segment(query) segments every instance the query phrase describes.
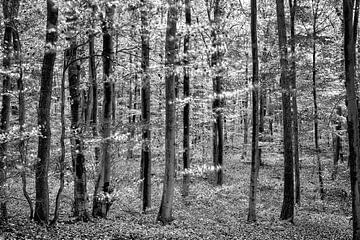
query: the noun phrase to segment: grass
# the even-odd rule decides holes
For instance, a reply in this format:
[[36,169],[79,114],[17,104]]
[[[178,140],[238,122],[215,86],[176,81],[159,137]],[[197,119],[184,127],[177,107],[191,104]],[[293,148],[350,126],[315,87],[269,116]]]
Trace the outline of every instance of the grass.
[[[174,221],[170,225],[164,226],[155,221],[161,197],[163,164],[154,164],[153,193],[153,206],[146,215],[140,212],[141,202],[138,191],[138,162],[128,162],[118,166],[117,189],[120,193],[118,199],[111,208],[109,219],[96,219],[92,222],[86,223],[71,223],[71,181],[66,190],[59,223],[55,227],[49,228],[42,227],[26,219],[28,209],[26,203],[21,195],[21,183],[14,181],[12,185],[11,198],[9,202],[10,216],[9,224],[3,231],[2,236],[6,239],[143,239],[279,239],[351,239],[352,233],[352,225],[349,221],[351,212],[351,206],[349,189],[348,171],[345,164],[340,165],[338,179],[334,182],[330,180],[331,166],[331,160],[327,157],[322,157],[324,165],[324,175],[326,195],[324,200],[320,200],[317,188],[317,177],[314,170],[312,157],[302,158],[301,183],[302,187],[301,206],[297,206],[294,224],[279,221],[282,199],[282,156],[277,154],[264,155],[265,166],[260,169],[257,208],[258,222],[250,224],[246,222],[247,213],[250,166],[248,162],[241,160],[239,154],[228,154],[225,163],[225,184],[221,187],[214,186],[209,172],[199,173],[192,178],[190,196],[183,198],[181,194],[181,175],[178,174],[173,210]],[[52,178],[51,199],[53,199],[56,192],[56,181]],[[127,171],[118,171],[125,168]]]

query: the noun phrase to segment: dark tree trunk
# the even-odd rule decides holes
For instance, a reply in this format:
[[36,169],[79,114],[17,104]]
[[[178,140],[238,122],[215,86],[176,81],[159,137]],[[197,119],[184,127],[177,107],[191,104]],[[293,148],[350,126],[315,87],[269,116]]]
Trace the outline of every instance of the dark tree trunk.
[[318,15],[318,6],[319,2],[317,2],[315,7],[314,5],[313,7],[314,11],[313,12],[313,44],[312,48],[313,52],[312,57],[312,70],[313,92],[314,114],[314,134],[315,152],[317,163],[317,171],[319,183],[319,189],[320,197],[323,201],[324,197],[324,190],[322,172],[322,166],[320,156],[319,140],[318,127],[318,114],[317,97],[316,76],[316,41],[317,37],[316,32],[316,27]]
[[85,163],[85,158],[83,152],[83,141],[81,137],[82,130],[81,115],[81,109],[80,78],[80,65],[77,59],[77,46],[75,38],[70,39],[70,47],[67,51],[68,67],[68,74],[70,98],[71,122],[71,138],[72,158],[74,181],[74,215],[78,220],[83,221],[88,221],[89,217],[87,211],[87,186]]
[[165,77],[166,97],[166,119],[165,148],[165,172],[163,184],[163,190],[160,208],[156,219],[164,224],[168,224],[173,220],[172,213],[175,179],[175,141],[176,127],[175,88],[175,75],[176,53],[176,47],[178,11],[178,0],[168,0],[169,9],[167,19],[167,28],[166,32],[165,49],[166,61],[165,59],[166,73]]
[[[17,22],[16,24],[19,9],[20,1],[18,0],[4,0],[2,3],[3,8],[4,22],[4,27],[3,58],[3,67],[5,71],[9,71],[12,65],[11,61],[12,51],[13,53],[12,45],[13,40],[15,49],[16,45],[15,41],[18,41],[19,39],[15,40],[13,34],[17,34],[16,28]],[[6,172],[7,142],[6,138],[4,141],[0,143],[0,225],[6,222],[8,217],[7,210],[6,178]],[[10,76],[7,74],[3,75],[2,104],[1,110],[0,129],[0,133],[5,134],[8,130],[9,125],[10,107],[10,94],[7,93],[11,90]]]
[[252,222],[256,221],[256,195],[258,180],[259,167],[260,163],[259,154],[259,72],[258,55],[257,32],[257,0],[251,0],[251,25],[252,59],[252,68],[253,73],[252,80],[252,100],[253,104],[252,113],[252,139],[251,172],[250,179],[249,202],[248,221]]
[[298,111],[297,104],[296,69],[296,50],[295,45],[296,47],[295,36],[295,24],[296,16],[297,0],[289,0],[290,12],[290,30],[291,34],[290,41],[290,46],[291,50],[290,61],[291,61],[290,66],[291,88],[292,88],[292,102],[293,136],[293,149],[294,159],[295,181],[295,202],[300,205],[300,171],[299,148],[298,125]]
[[61,154],[59,158],[60,176],[59,183],[59,187],[56,198],[55,203],[54,217],[51,221],[50,225],[55,225],[57,222],[59,217],[59,213],[61,200],[61,195],[63,191],[65,182],[65,128],[65,77],[67,65],[66,62],[67,57],[66,56],[66,50],[64,53],[63,69],[61,81],[60,97],[61,99],[60,113],[61,123],[61,131],[60,140]]
[[113,26],[114,6],[110,6],[106,8],[106,20],[103,26],[103,79],[104,89],[103,112],[103,117],[102,136],[103,140],[102,145],[102,160],[100,169],[96,183],[93,204],[93,216],[96,217],[106,218],[113,199],[111,196],[113,190],[110,186],[111,163],[110,158],[110,141],[113,107],[113,82],[112,78],[114,54],[113,43]]
[[294,213],[294,197],[293,162],[292,139],[292,130],[291,107],[291,99],[290,84],[288,64],[287,43],[286,30],[286,26],[284,8],[284,0],[276,0],[277,14],[277,18],[278,32],[279,44],[280,62],[281,70],[280,83],[282,91],[283,121],[283,133],[284,155],[284,192],[282,208],[281,212],[280,219],[285,220],[293,221]]
[[50,0],[47,0],[47,9],[46,44],[41,76],[39,105],[38,116],[38,123],[40,134],[38,144],[38,160],[36,164],[35,173],[36,195],[36,200],[34,218],[35,222],[47,224],[49,217],[49,200],[48,177],[48,170],[50,159],[50,154],[51,134],[50,125],[51,117],[50,119],[51,99],[52,91],[53,73],[56,55],[56,50],[55,46],[57,39],[58,8],[54,1]]
[[[183,80],[184,88],[184,98],[186,102],[183,111],[183,154],[183,168],[184,172],[183,179],[182,196],[189,196],[190,178],[189,172],[190,168],[190,105],[189,101],[190,93],[190,80],[189,57],[188,55],[190,47],[190,35],[189,31],[185,33],[184,42],[184,65],[185,65],[183,70],[184,74]],[[190,30],[191,24],[191,0],[185,0],[185,21],[186,25]]]
[[141,15],[142,33],[141,37],[142,45],[142,60],[141,64],[142,70],[141,104],[141,117],[143,126],[142,131],[142,139],[141,164],[141,178],[143,179],[142,190],[143,205],[142,209],[144,212],[151,207],[151,148],[150,144],[151,140],[150,121],[151,112],[150,111],[150,105],[151,103],[150,98],[151,88],[150,84],[149,65],[149,55],[150,47],[149,42],[150,42],[148,29],[149,25],[148,18],[148,0],[142,0],[143,6],[143,10],[141,11]]
[[224,11],[221,0],[215,0],[213,5],[214,17],[213,21],[214,23],[214,27],[211,32],[212,46],[214,48],[214,52],[211,57],[211,66],[215,72],[215,76],[213,79],[214,101],[213,102],[213,112],[215,119],[213,129],[213,160],[215,169],[216,177],[216,185],[223,185],[223,150],[224,146],[223,125],[224,120],[223,115],[223,97],[221,96],[222,92],[222,84],[223,78],[222,74],[223,70],[222,63],[223,53],[221,49],[222,42],[220,37],[222,26],[222,18]]
[[[347,123],[348,125],[349,153],[350,176],[351,182],[352,206],[353,238],[355,240],[360,240],[360,187],[359,183],[360,177],[360,148],[359,144],[360,140],[359,131],[359,118],[358,103],[356,95],[355,72],[355,54],[356,38],[357,20],[355,21],[353,12],[354,2],[353,0],[343,0],[344,26],[344,45],[345,67],[345,76],[346,98],[348,113]],[[360,1],[356,0],[356,6],[358,7]]]

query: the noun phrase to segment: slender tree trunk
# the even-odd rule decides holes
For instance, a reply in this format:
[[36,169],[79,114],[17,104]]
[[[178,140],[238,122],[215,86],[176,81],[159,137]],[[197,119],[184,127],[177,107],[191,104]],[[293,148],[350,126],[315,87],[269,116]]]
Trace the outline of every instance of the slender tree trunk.
[[39,223],[47,224],[49,217],[49,200],[48,177],[48,171],[50,159],[50,149],[51,139],[50,120],[51,100],[52,90],[53,74],[56,55],[56,43],[58,35],[57,33],[58,13],[58,8],[54,1],[50,0],[47,0],[47,21],[46,44],[41,76],[40,93],[38,116],[38,123],[40,134],[38,144],[38,159],[35,170],[36,202],[35,207],[34,220]]
[[[360,187],[359,183],[360,177],[360,147],[359,124],[359,118],[358,103],[356,95],[355,78],[355,56],[356,36],[355,36],[357,25],[357,20],[355,21],[353,13],[353,7],[354,5],[352,0],[343,0],[344,26],[344,45],[345,67],[345,76],[346,98],[348,113],[347,123],[348,123],[349,154],[350,176],[351,182],[352,204],[353,239],[354,240],[360,240]],[[356,5],[357,7],[360,1],[356,0]]]
[[290,64],[291,88],[292,88],[292,102],[293,136],[293,149],[294,159],[295,181],[295,200],[296,204],[300,204],[300,171],[299,148],[298,125],[298,111],[297,104],[296,69],[296,52],[295,29],[295,24],[296,16],[297,0],[289,0],[290,12],[290,29],[291,35],[290,40],[291,38],[290,45],[291,50],[290,59],[291,63]]
[[63,69],[61,81],[61,87],[60,92],[61,104],[60,108],[61,130],[60,140],[61,154],[59,158],[60,176],[59,183],[59,187],[56,198],[55,203],[54,217],[51,221],[50,225],[55,225],[57,222],[59,217],[59,213],[61,200],[61,195],[63,191],[64,187],[65,179],[65,78],[67,62],[66,51],[64,53]]
[[257,32],[257,0],[251,0],[251,25],[252,59],[252,68],[253,73],[252,80],[252,100],[253,104],[252,115],[252,144],[251,167],[250,183],[249,198],[249,208],[247,221],[251,222],[256,221],[256,195],[258,180],[259,167],[260,163],[259,154],[259,72],[258,55]]
[[188,196],[189,194],[190,180],[190,176],[189,172],[190,168],[190,160],[191,162],[190,155],[190,105],[189,101],[190,93],[190,75],[189,58],[188,53],[189,55],[190,43],[190,32],[191,24],[191,0],[185,0],[185,22],[188,29],[185,35],[184,40],[184,66],[183,70],[184,74],[183,80],[184,88],[184,98],[186,102],[183,111],[183,154],[183,166],[184,172],[183,177],[183,181],[182,196]]
[[106,218],[113,199],[112,200],[111,194],[113,190],[110,186],[111,163],[110,158],[110,147],[111,139],[110,141],[113,107],[113,80],[112,78],[114,53],[113,44],[113,19],[115,10],[113,5],[106,8],[106,19],[103,28],[103,79],[104,89],[102,135],[102,159],[100,171],[96,183],[93,204],[93,216],[96,217]]
[[222,111],[224,101],[222,95],[222,83],[223,79],[222,75],[223,69],[221,65],[222,61],[223,53],[221,49],[222,42],[220,35],[221,34],[223,10],[222,1],[220,0],[215,0],[213,6],[214,14],[214,18],[213,22],[214,24],[211,35],[212,41],[212,47],[214,48],[214,52],[211,57],[211,66],[216,75],[213,79],[214,98],[213,105],[213,113],[215,118],[213,130],[213,159],[216,175],[216,185],[223,185],[223,149],[224,145],[223,126],[224,119],[223,116],[223,109]]
[[313,13],[314,17],[313,22],[313,46],[312,63],[312,69],[313,91],[314,113],[314,137],[315,149],[315,153],[317,164],[317,171],[319,183],[319,189],[320,197],[323,201],[324,197],[324,190],[322,172],[322,168],[320,156],[319,140],[318,131],[318,114],[317,97],[316,76],[316,37],[317,39],[316,32],[316,27],[318,11],[318,3],[317,1],[315,9]]
[[167,25],[165,45],[165,53],[166,57],[165,61],[166,71],[165,79],[166,95],[166,122],[165,145],[165,172],[163,184],[163,190],[160,208],[158,213],[157,220],[165,224],[169,223],[173,220],[172,213],[175,179],[175,141],[176,127],[175,88],[175,75],[176,53],[176,47],[178,11],[178,0],[168,0],[169,8],[167,18]]
[[[248,111],[249,103],[248,105],[249,94],[247,90],[245,96],[244,105],[242,106],[244,109],[244,114],[243,118],[244,126],[244,133],[243,144],[242,159],[244,159],[247,157],[248,133],[248,128],[249,123],[248,116]],[[247,53],[246,54],[246,67],[245,71],[246,87],[250,86],[249,85],[248,80],[248,67],[249,57]]]
[[284,0],[276,0],[278,33],[279,42],[280,62],[281,70],[280,83],[282,91],[283,121],[283,133],[284,155],[284,194],[282,208],[281,212],[280,219],[285,220],[293,221],[294,213],[294,195],[293,162],[292,139],[292,130],[291,107],[291,98],[289,73],[288,64],[287,42],[286,31],[285,15],[284,10]]
[[142,140],[141,163],[141,179],[143,179],[142,189],[142,193],[143,203],[142,209],[144,212],[151,207],[151,146],[150,115],[151,117],[150,106],[151,102],[150,97],[151,91],[149,69],[149,59],[150,43],[148,15],[148,0],[142,0],[143,6],[141,13],[142,35],[141,34],[142,48],[142,60],[141,64],[142,70],[142,76],[141,99],[141,117],[143,126],[142,129]]

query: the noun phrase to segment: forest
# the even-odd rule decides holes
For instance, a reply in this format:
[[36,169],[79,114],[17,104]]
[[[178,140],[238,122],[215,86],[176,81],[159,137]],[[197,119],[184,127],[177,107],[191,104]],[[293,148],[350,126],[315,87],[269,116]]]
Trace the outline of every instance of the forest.
[[1,60],[0,75],[0,239],[286,239],[360,239],[360,114],[358,68],[360,45],[357,41],[360,0],[152,0],[1,0],[0,15]]

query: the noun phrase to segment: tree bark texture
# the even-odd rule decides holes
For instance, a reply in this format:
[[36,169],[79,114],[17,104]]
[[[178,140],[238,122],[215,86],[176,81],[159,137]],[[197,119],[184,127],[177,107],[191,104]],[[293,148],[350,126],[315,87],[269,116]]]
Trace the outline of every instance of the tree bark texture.
[[253,104],[252,113],[252,146],[250,183],[249,196],[249,208],[247,221],[251,222],[256,221],[256,195],[258,179],[259,167],[260,163],[259,154],[259,70],[258,55],[257,32],[257,0],[251,0],[251,35],[252,57],[252,70],[253,74],[252,79],[252,100]]
[[297,0],[289,0],[290,14],[290,52],[291,50],[290,59],[290,74],[291,78],[292,98],[292,105],[293,141],[294,166],[295,174],[295,202],[300,205],[300,198],[301,200],[300,191],[300,171],[299,148],[298,124],[298,115],[297,98],[296,75],[296,54],[295,27]]
[[222,84],[223,79],[222,72],[223,72],[222,61],[223,55],[221,34],[222,32],[222,19],[224,12],[222,4],[222,0],[215,0],[213,4],[213,9],[214,13],[213,20],[213,28],[211,33],[212,45],[214,52],[211,56],[211,66],[215,76],[213,79],[213,88],[214,92],[213,109],[214,120],[213,131],[213,160],[215,169],[216,177],[216,185],[223,185],[223,155],[224,141],[223,126],[224,124],[223,109]]
[[283,123],[283,133],[284,155],[284,191],[282,207],[280,219],[284,220],[293,221],[294,213],[294,196],[293,163],[292,136],[291,102],[291,97],[290,86],[291,80],[289,77],[288,60],[287,45],[286,28],[284,8],[284,0],[277,0],[276,3],[277,14],[278,36],[279,45],[280,61],[281,74],[280,79],[280,84],[282,91]]
[[142,192],[143,204],[142,209],[144,212],[151,207],[151,141],[150,118],[151,114],[150,109],[150,105],[151,103],[150,98],[151,88],[150,84],[149,65],[150,41],[148,15],[148,0],[142,0],[143,6],[141,13],[141,17],[142,33],[141,37],[142,45],[142,60],[141,64],[142,70],[142,76],[141,99],[141,107],[142,131],[142,139],[141,164],[142,168],[141,170],[143,182],[142,187]]
[[185,0],[185,23],[188,29],[184,37],[184,50],[183,48],[184,56],[184,68],[183,70],[184,74],[183,78],[184,90],[184,98],[186,102],[183,111],[183,171],[184,169],[183,179],[182,196],[189,196],[190,178],[189,172],[190,168],[190,109],[190,105],[189,101],[190,93],[190,79],[189,58],[188,56],[190,47],[190,33],[189,33],[191,26],[191,0]]
[[112,80],[114,54],[113,41],[113,18],[115,10],[113,5],[106,8],[106,19],[103,25],[103,82],[104,88],[103,111],[102,136],[102,159],[100,169],[95,188],[93,207],[93,216],[96,217],[106,218],[112,202],[111,194],[113,189],[110,186],[111,163],[110,158],[110,147],[111,139],[110,141],[113,107],[113,78]]
[[[19,9],[20,1],[18,0],[13,1],[9,0],[4,0],[2,3],[3,8],[4,22],[3,56],[3,60],[2,64],[5,71],[11,71],[12,64],[11,59],[14,48],[13,50],[12,42],[16,39],[13,39],[15,32],[17,28],[17,18]],[[0,224],[1,224],[7,221],[7,199],[6,182],[7,148],[7,144],[6,140],[0,143]],[[5,135],[9,127],[10,105],[10,100],[11,100],[9,92],[11,89],[11,77],[6,73],[3,77],[2,101],[0,125],[0,133]]]
[[165,138],[165,172],[163,184],[163,190],[160,208],[156,219],[164,224],[168,224],[173,220],[172,213],[175,179],[175,142],[176,126],[175,89],[175,75],[176,53],[176,47],[178,11],[178,0],[168,0],[168,6],[169,6],[167,18],[167,26],[165,44],[165,65],[166,69],[165,78],[166,104],[165,131],[166,129]]
[[[358,103],[356,95],[355,72],[355,56],[356,36],[354,36],[355,30],[357,27],[353,12],[354,2],[353,0],[343,0],[344,26],[344,45],[345,67],[345,77],[346,99],[348,114],[347,122],[348,126],[349,154],[350,176],[351,182],[352,208],[353,236],[354,240],[360,240],[360,187],[359,183],[360,177],[360,147],[359,124],[359,118]],[[356,5],[358,4],[358,0],[356,0]]]
[[39,105],[38,116],[38,125],[40,133],[38,144],[38,155],[37,153],[38,160],[36,164],[35,171],[36,197],[34,220],[39,223],[47,224],[49,217],[49,200],[48,177],[48,171],[50,159],[50,151],[51,137],[50,122],[51,120],[50,115],[51,103],[52,87],[54,66],[56,55],[56,43],[58,35],[57,33],[58,15],[58,8],[54,1],[50,0],[47,0],[47,14],[46,37],[45,53],[44,56],[41,76]]

